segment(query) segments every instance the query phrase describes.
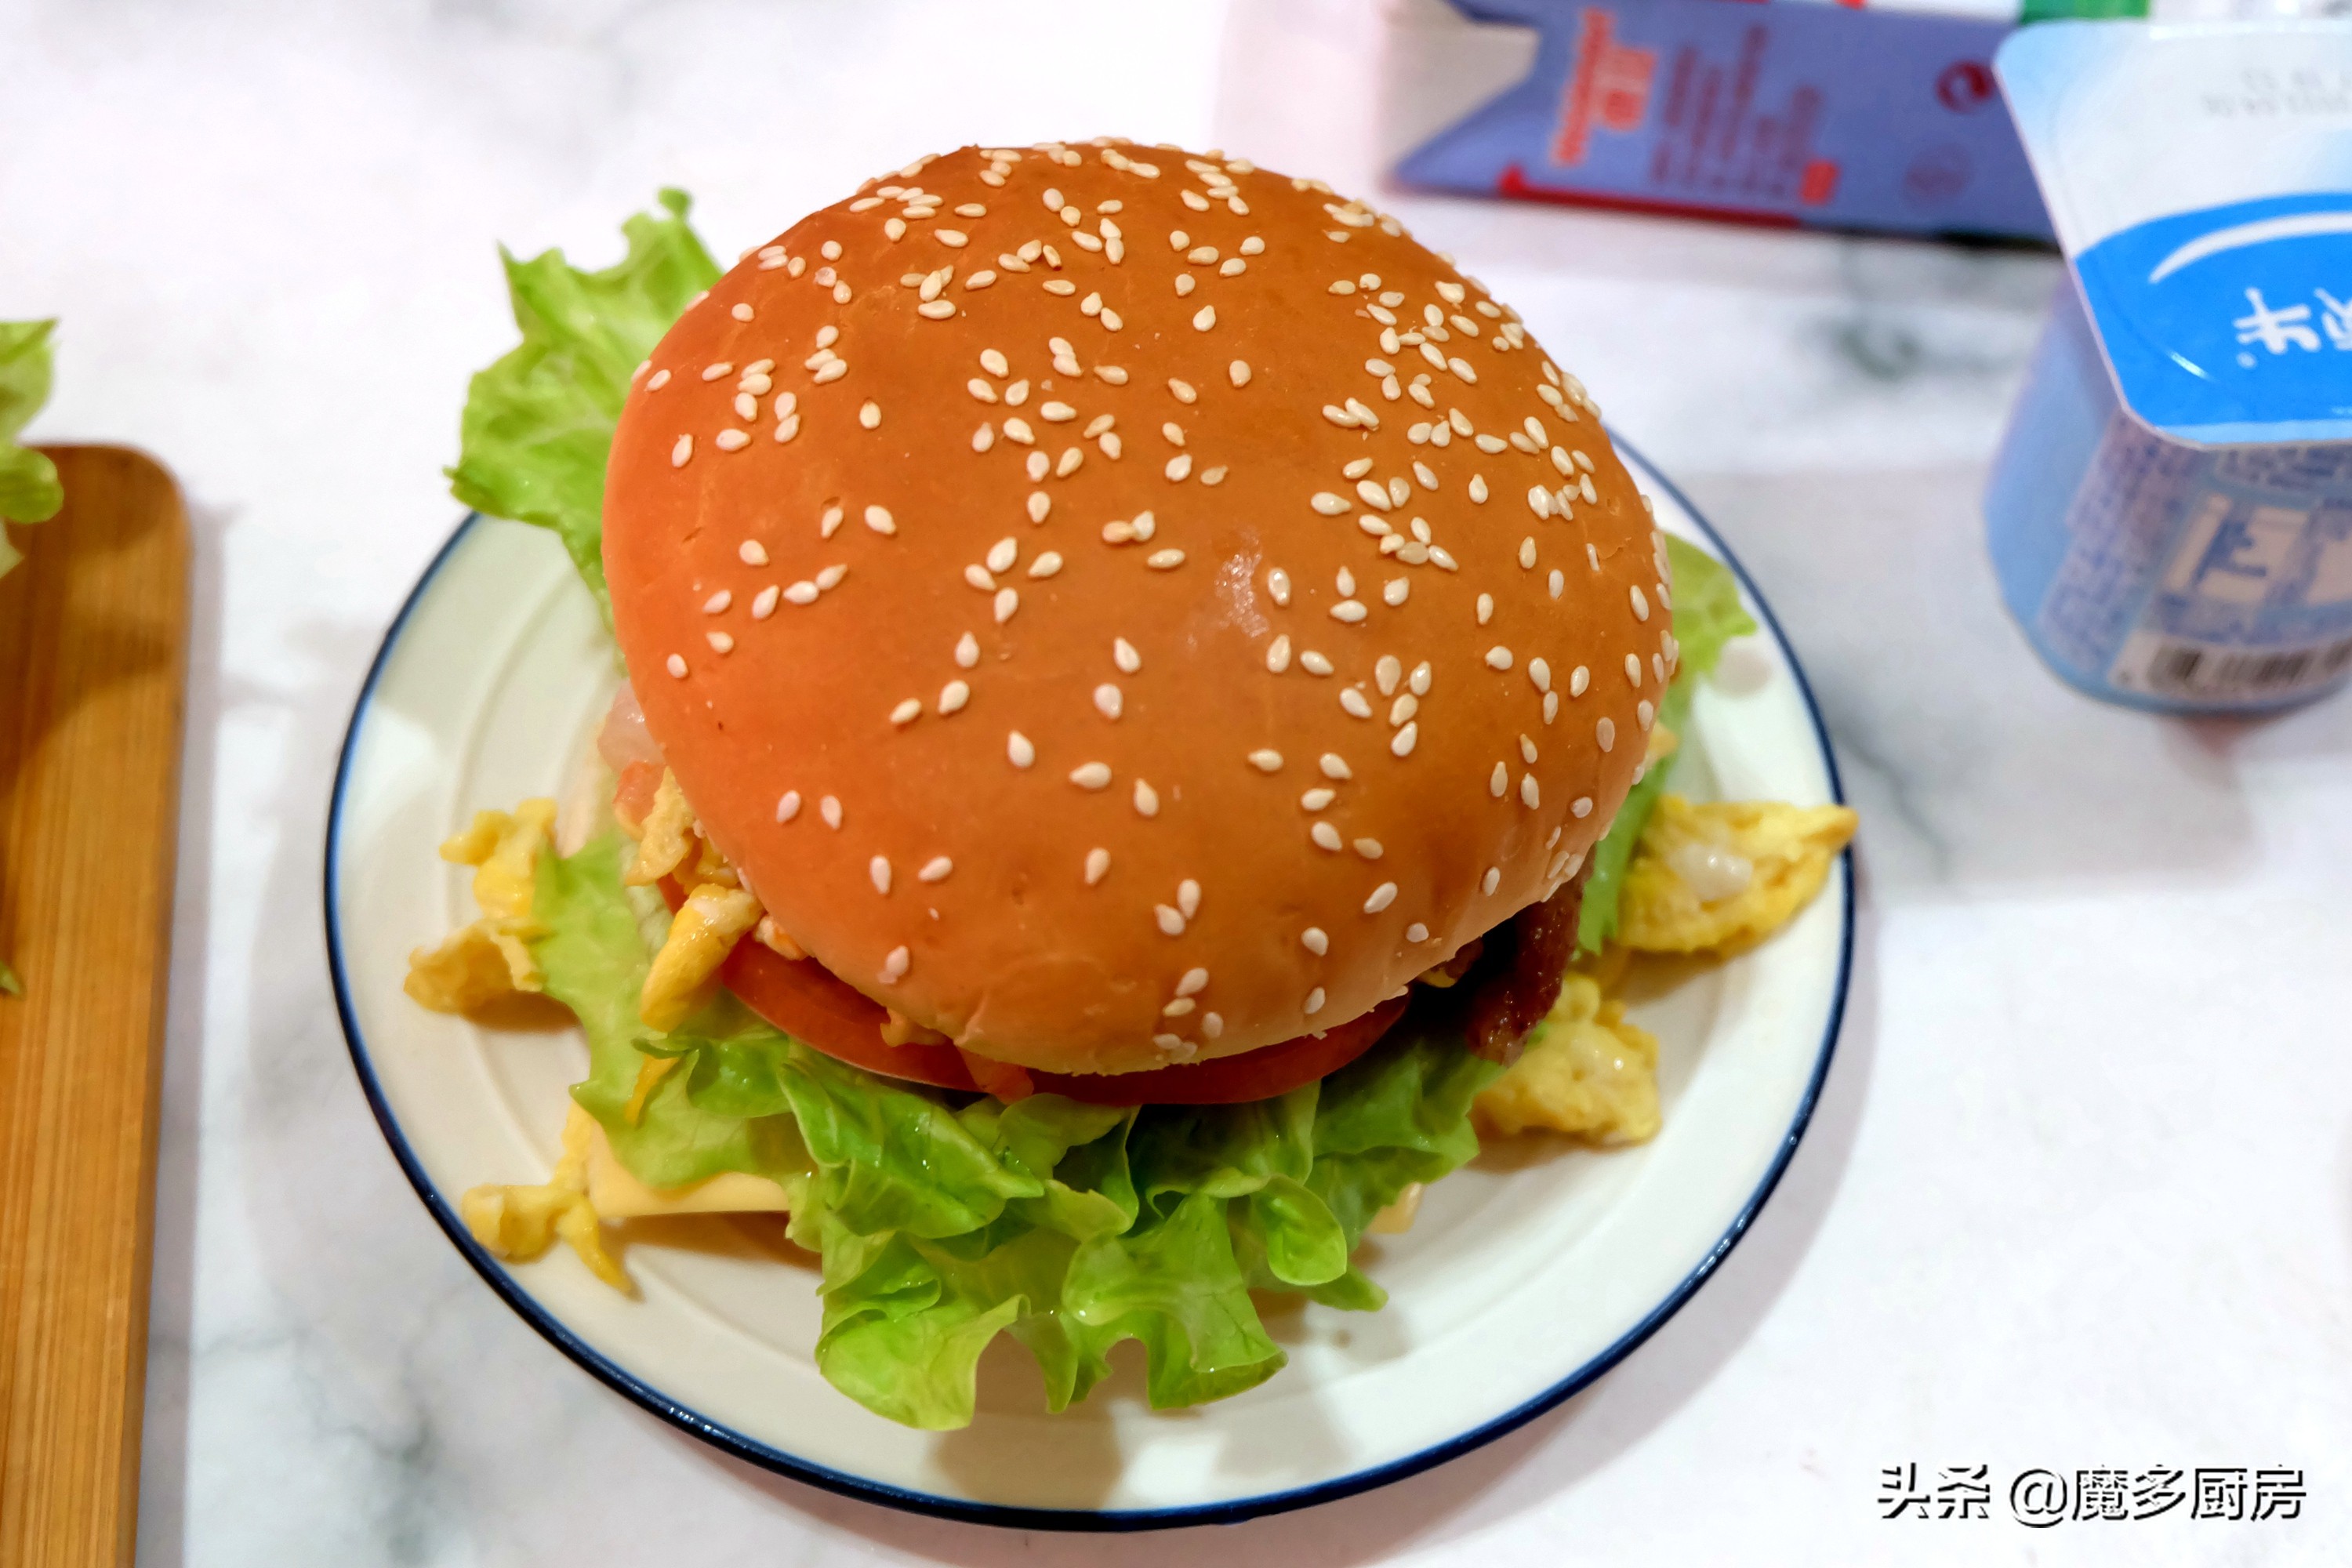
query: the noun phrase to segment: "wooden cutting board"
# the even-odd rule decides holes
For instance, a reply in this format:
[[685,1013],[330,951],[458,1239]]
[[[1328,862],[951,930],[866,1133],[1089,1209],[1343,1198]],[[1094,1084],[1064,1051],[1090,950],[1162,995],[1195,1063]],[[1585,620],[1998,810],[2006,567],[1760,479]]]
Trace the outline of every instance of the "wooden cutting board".
[[50,448],[64,484],[65,508],[54,520],[15,533],[27,559],[0,583],[0,952],[23,979],[23,997],[0,996],[0,1565],[130,1564],[135,1537],[161,1058],[173,892],[187,616],[188,531],[173,479],[151,458],[125,448]]

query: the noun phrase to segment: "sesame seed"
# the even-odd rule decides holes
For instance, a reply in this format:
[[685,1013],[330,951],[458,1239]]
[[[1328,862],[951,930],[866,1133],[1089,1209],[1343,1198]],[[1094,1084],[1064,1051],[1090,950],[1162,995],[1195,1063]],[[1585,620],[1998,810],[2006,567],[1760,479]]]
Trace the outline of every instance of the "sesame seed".
[[1537,557],[1536,544],[1531,535],[1523,540],[1517,553],[1517,560],[1523,569],[1532,570],[1536,564]]
[[1637,716],[1641,728],[1646,732],[1651,729],[1654,721],[1655,710],[1654,704],[1647,700],[1643,700],[1637,706]]
[[955,679],[948,682],[941,689],[936,704],[937,711],[943,716],[959,711],[968,703],[971,692],[969,685],[961,679]]
[[1589,687],[1590,674],[1587,667],[1579,664],[1571,674],[1570,684],[1570,694],[1571,698],[1580,697]]
[[769,555],[763,546],[757,540],[745,540],[739,546],[738,552],[739,559],[748,565],[763,566],[769,563]]
[[1159,929],[1163,934],[1172,937],[1181,935],[1185,928],[1184,918],[1179,910],[1166,904],[1154,905],[1154,918]]
[[666,368],[655,373],[646,384],[648,391],[658,390],[669,384],[672,373]]
[[1591,796],[1580,796],[1571,803],[1570,810],[1573,816],[1580,819],[1589,816],[1594,806],[1594,802]]
[[1166,463],[1164,470],[1165,476],[1171,482],[1180,482],[1189,476],[1192,464],[1192,458],[1188,454],[1180,454]]
[[1352,847],[1360,857],[1369,860],[1378,860],[1385,851],[1379,840],[1369,837],[1360,837],[1353,841]]
[[1267,748],[1262,748],[1248,752],[1248,761],[1261,771],[1270,773],[1279,771],[1284,764],[1284,759],[1279,752]]
[[1109,853],[1106,848],[1097,847],[1090,850],[1086,858],[1084,878],[1087,886],[1097,886],[1108,872],[1110,859]]
[[1425,924],[1416,921],[1407,927],[1405,936],[1408,942],[1417,944],[1429,941],[1430,931]]
[[704,603],[703,609],[706,614],[721,614],[731,605],[732,595],[729,590],[721,589],[709,597]]
[[691,435],[680,435],[673,446],[671,459],[674,468],[683,468],[692,456],[693,443]]
[[1482,626],[1489,622],[1494,613],[1495,602],[1491,594],[1481,593],[1476,599],[1476,622]]
[[887,858],[877,855],[869,860],[869,876],[877,893],[887,896],[890,890],[892,880],[892,868]]
[[666,666],[668,672],[674,679],[684,679],[688,673],[688,665],[682,656],[673,653],[667,658]]
[[992,608],[995,624],[1001,626],[1009,620],[1018,608],[1019,599],[1018,591],[1009,587],[997,589],[994,596]]
[[1213,306],[1203,306],[1192,318],[1192,324],[1196,331],[1207,331],[1215,325],[1216,317]]
[[1035,759],[1035,750],[1034,744],[1017,730],[1008,732],[1007,744],[1007,759],[1016,767],[1025,769],[1033,765]]
[[1310,826],[1310,839],[1320,847],[1336,853],[1343,847],[1343,840],[1337,828],[1326,821],[1318,821]]
[[1374,914],[1384,911],[1393,901],[1399,889],[1395,882],[1382,882],[1367,899],[1363,906],[1364,913]]
[[1169,1017],[1182,1016],[1192,1012],[1198,1005],[1190,997],[1179,997],[1164,1005],[1161,1010],[1163,1016]]
[[1258,236],[1251,236],[1244,238],[1237,248],[1243,256],[1255,256],[1262,253],[1265,248],[1264,241]]
[[1287,634],[1278,635],[1269,646],[1265,658],[1266,668],[1272,672],[1279,674],[1286,670],[1291,659],[1291,644]]
[[877,504],[866,506],[863,511],[863,519],[866,525],[875,532],[887,536],[895,535],[897,528],[893,516],[887,509]]
[[967,631],[959,638],[954,650],[954,660],[960,668],[970,669],[978,664],[980,651],[976,637]]
[[971,440],[971,447],[975,453],[985,452],[992,447],[995,438],[995,432],[993,426],[984,422],[976,430]]
[[1267,584],[1269,595],[1278,606],[1287,606],[1290,601],[1290,580],[1286,572],[1277,566],[1270,570],[1267,575]]
[[1153,569],[1168,570],[1181,564],[1185,559],[1185,552],[1180,549],[1170,548],[1159,551],[1147,557],[1146,565]]
[[1339,702],[1344,710],[1358,719],[1370,719],[1372,711],[1369,702],[1360,691],[1353,687],[1343,688],[1339,694]]
[[1175,989],[1178,997],[1195,996],[1205,988],[1209,982],[1209,973],[1205,968],[1196,966],[1187,971],[1180,979]]
[[847,373],[848,366],[845,361],[835,358],[829,360],[816,370],[812,381],[818,384],[824,384],[839,379]]
[[1114,662],[1122,672],[1131,674],[1139,670],[1141,662],[1139,654],[1133,645],[1123,637],[1115,638],[1113,651]]
[[907,230],[907,224],[897,216],[885,220],[884,230],[887,236],[893,243],[901,238]]
[[1647,600],[1642,590],[1637,584],[1629,588],[1629,595],[1633,612],[1638,620],[1646,621],[1650,615],[1650,607]]
[[896,725],[902,726],[914,721],[921,712],[922,704],[919,699],[909,698],[901,701],[894,707],[890,714],[890,720]]
[[1336,797],[1336,792],[1328,787],[1318,786],[1303,793],[1300,798],[1301,808],[1309,812],[1318,812],[1328,807]]
[[1302,667],[1311,673],[1319,677],[1328,677],[1333,673],[1334,667],[1329,659],[1318,651],[1312,649],[1304,649],[1299,656],[1299,661]]
[[1528,736],[1523,734],[1518,737],[1519,748],[1525,763],[1532,767],[1538,761],[1538,749]]
[[842,824],[843,809],[836,796],[828,795],[822,797],[819,804],[820,816],[830,829],[838,830]]
[[1426,696],[1431,689],[1433,675],[1432,666],[1428,660],[1423,660],[1415,666],[1408,679],[1408,689],[1416,696]]
[[1543,696],[1542,709],[1544,723],[1549,724],[1556,717],[1560,695],[1556,691],[1547,691]]
[[1523,805],[1529,809],[1538,808],[1540,801],[1539,784],[1532,773],[1526,773],[1521,776],[1519,794]]
[[1145,781],[1139,779],[1135,784],[1132,795],[1132,803],[1136,811],[1145,817],[1156,817],[1160,805],[1159,795]]
[[1400,758],[1409,755],[1414,749],[1417,740],[1417,721],[1408,721],[1396,733],[1391,742],[1391,753]]
[[1489,788],[1491,795],[1498,799],[1502,797],[1507,789],[1507,770],[1504,762],[1497,760],[1489,779]]
[[1612,720],[1605,716],[1597,721],[1595,728],[1596,741],[1604,753],[1612,750],[1615,738],[1615,728]]
[[775,820],[779,825],[789,823],[796,818],[802,807],[802,798],[798,791],[787,791],[778,801],[774,815]]
[[1318,765],[1325,777],[1336,781],[1345,781],[1352,778],[1352,773],[1345,760],[1336,753],[1325,752],[1318,760]]
[[1402,605],[1409,596],[1410,585],[1406,579],[1401,577],[1392,579],[1383,585],[1381,595],[1384,603],[1392,607]]
[[1369,613],[1365,605],[1354,599],[1344,599],[1332,605],[1328,613],[1333,618],[1348,624],[1360,623],[1365,619]]
[[1108,764],[1098,762],[1089,762],[1072,771],[1068,776],[1071,782],[1087,790],[1097,791],[1108,787],[1112,779],[1112,771]]
[[701,374],[701,379],[706,383],[717,380],[733,372],[734,366],[730,362],[719,362],[705,367]]
[[1489,668],[1498,670],[1506,670],[1512,667],[1513,656],[1509,648],[1501,645],[1496,645],[1488,648],[1484,660]]
[[814,602],[819,595],[819,589],[813,581],[803,580],[793,583],[783,590],[783,597],[796,605],[804,605]]
[[1305,1000],[1303,1010],[1305,1014],[1311,1016],[1320,1010],[1325,1001],[1325,990],[1319,986],[1311,990]]
[[1188,921],[1195,917],[1199,910],[1202,893],[1200,884],[1194,879],[1187,879],[1180,881],[1177,898],[1178,908]]
[[1234,388],[1245,387],[1252,379],[1252,369],[1245,361],[1235,359],[1229,363],[1228,370],[1229,381]]
[[1552,509],[1549,494],[1541,486],[1530,488],[1526,498],[1529,508],[1538,518],[1549,518]]
[[1123,710],[1123,700],[1121,689],[1116,684],[1106,682],[1097,686],[1092,694],[1094,705],[1106,719],[1116,720],[1119,718]]
[[1040,580],[1051,577],[1058,573],[1064,563],[1063,558],[1058,552],[1048,551],[1042,552],[1032,563],[1026,574],[1033,580]]
[[1040,417],[1049,422],[1057,423],[1066,422],[1075,419],[1076,411],[1071,405],[1058,402],[1046,402],[1041,405],[1038,411]]
[[1643,669],[1639,655],[1629,652],[1624,656],[1624,668],[1629,683],[1637,688],[1642,684]]
[[879,978],[883,984],[895,984],[905,976],[910,966],[910,955],[908,946],[900,945],[892,949],[887,956]]

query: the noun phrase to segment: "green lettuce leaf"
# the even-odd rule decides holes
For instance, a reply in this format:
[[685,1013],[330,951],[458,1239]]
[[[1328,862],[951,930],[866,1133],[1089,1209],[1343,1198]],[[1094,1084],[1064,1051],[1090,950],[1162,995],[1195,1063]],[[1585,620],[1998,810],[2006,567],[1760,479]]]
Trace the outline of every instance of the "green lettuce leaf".
[[460,458],[448,472],[455,498],[474,510],[551,529],[610,619],[601,558],[602,505],[605,469],[614,431],[634,373],[691,300],[716,282],[720,270],[686,220],[690,203],[683,192],[665,188],[659,197],[662,215],[635,215],[623,225],[629,247],[623,261],[600,272],[582,271],[553,248],[524,262],[501,249],[513,310],[524,342],[472,380],[463,417]]
[[16,445],[16,437],[47,400],[52,382],[51,336],[55,321],[0,322],[0,575],[4,575],[23,557],[8,538],[5,521],[29,523],[47,521],[60,510],[64,498],[54,464],[44,454]]
[[[650,940],[620,879],[628,846],[615,833],[539,867],[532,915],[548,932],[531,945],[550,994],[579,1014],[591,1046],[592,1069],[572,1096],[602,1123],[620,1161],[648,1185],[674,1187],[733,1169],[771,1176],[793,1194],[791,1237],[820,1256],[824,1321],[815,1356],[828,1381],[879,1415],[924,1429],[959,1427],[972,1419],[978,1357],[996,1334],[1010,1333],[1033,1353],[1055,1410],[1086,1395],[1108,1373],[1111,1347],[1131,1338],[1143,1347],[1150,1402],[1163,1409],[1223,1397],[1262,1383],[1286,1362],[1258,1317],[1253,1289],[1301,1290],[1329,1305],[1370,1310],[1385,1299],[1349,1261],[1370,1220],[1412,1183],[1435,1180],[1476,1152],[1468,1105],[1496,1069],[1466,1053],[1460,1025],[1436,999],[1339,1073],[1275,1100],[1242,1106],[1102,1109],[1042,1094],[1010,1104],[891,1081],[833,1059],[775,1030],[725,994],[675,1033],[655,1036],[635,1016]],[[676,1058],[632,1122],[626,1112],[646,1062]]]
[[[1686,727],[1695,683],[1711,674],[1729,640],[1759,629],[1741,604],[1736,574],[1706,553],[1669,533],[1666,544],[1674,588],[1673,627],[1679,650],[1677,675],[1659,706],[1656,721],[1680,735]],[[1579,945],[1585,952],[1599,952],[1617,929],[1623,873],[1658,798],[1663,795],[1676,756],[1671,754],[1631,789],[1610,830],[1593,850],[1580,911]]]

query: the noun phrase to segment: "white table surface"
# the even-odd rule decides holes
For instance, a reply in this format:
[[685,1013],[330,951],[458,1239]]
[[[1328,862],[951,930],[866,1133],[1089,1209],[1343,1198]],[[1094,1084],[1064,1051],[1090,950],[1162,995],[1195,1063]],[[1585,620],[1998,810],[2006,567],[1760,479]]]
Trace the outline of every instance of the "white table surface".
[[[197,527],[194,638],[142,1513],[142,1558],[158,1564],[1086,1563],[1362,1563],[2319,1562],[2341,1544],[2352,1493],[2352,702],[2263,722],[2166,722],[2090,703],[2046,676],[2004,616],[1985,563],[1976,496],[2058,269],[2051,258],[1393,195],[1391,207],[1521,306],[1539,336],[1742,552],[1811,665],[1864,823],[1858,984],[1824,1102],[1779,1193],[1717,1279],[1621,1370],[1517,1436],[1384,1493],[1250,1526],[1110,1542],[952,1527],[829,1497],[719,1458],[593,1385],[494,1300],[428,1222],[367,1116],[334,1018],[320,948],[320,850],[333,751],[380,629],[458,513],[443,487],[467,376],[511,342],[494,245],[609,259],[619,218],[667,182],[690,187],[712,246],[729,254],[916,151],[1110,132],[1229,150],[1366,190],[1377,166],[1381,27],[1370,0],[1134,5],[456,0],[405,4],[0,2],[0,316],[62,316],[59,391],[37,436],[136,442],[177,469]],[[2068,1523],[1880,1521],[1880,1468],[1992,1467],[2300,1466],[2312,1498],[2297,1521]]]

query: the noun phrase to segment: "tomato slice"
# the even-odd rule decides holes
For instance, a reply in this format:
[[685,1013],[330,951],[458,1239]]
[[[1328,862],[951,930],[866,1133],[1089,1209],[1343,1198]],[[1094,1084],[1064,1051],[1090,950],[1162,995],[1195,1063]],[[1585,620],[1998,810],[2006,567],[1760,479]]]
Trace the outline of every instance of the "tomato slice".
[[[833,1058],[881,1075],[968,1092],[984,1092],[962,1052],[950,1044],[891,1046],[882,1039],[886,1010],[813,960],[787,960],[753,938],[740,940],[719,973],[721,983],[770,1023]],[[1099,1106],[1240,1103],[1272,1098],[1335,1072],[1367,1051],[1403,1013],[1407,999],[1399,996],[1343,1025],[1232,1057],[1125,1074],[1060,1074],[1027,1069],[1031,1089]],[[664,878],[660,889],[674,910],[684,902],[684,893],[673,879]],[[998,1089],[1018,1087],[1016,1076],[989,1072]]]

